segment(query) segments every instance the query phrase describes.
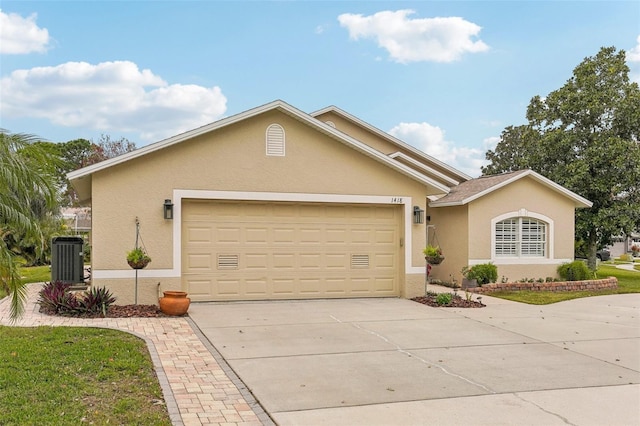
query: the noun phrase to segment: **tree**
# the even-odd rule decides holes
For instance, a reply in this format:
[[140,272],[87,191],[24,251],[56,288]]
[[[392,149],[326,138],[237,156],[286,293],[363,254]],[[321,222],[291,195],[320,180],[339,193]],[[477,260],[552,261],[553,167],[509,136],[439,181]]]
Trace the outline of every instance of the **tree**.
[[576,214],[576,237],[585,241],[588,248],[588,265],[595,270],[597,246],[609,245],[614,235],[627,234],[640,228],[640,87],[629,79],[629,69],[625,62],[625,52],[603,47],[596,56],[586,58],[574,69],[573,76],[559,89],[552,92],[545,97],[534,96],[527,109],[527,125],[506,128],[495,151],[487,151],[486,158],[492,162],[482,169],[483,174],[493,174],[529,168],[594,202],[592,209],[579,209]]
[[61,190],[64,205],[78,205],[78,199],[77,194],[66,178],[67,173],[132,151],[136,149],[136,144],[123,137],[113,141],[109,135],[102,134],[97,144],[87,139],[77,139],[62,143],[55,144],[58,148],[58,152],[63,162],[59,171],[59,176],[61,180]]
[[39,223],[40,216],[56,209],[57,194],[53,172],[57,159],[50,151],[35,143],[38,139],[32,135],[12,134],[0,129],[0,237],[0,284],[10,295],[10,317],[15,320],[23,314],[26,292],[20,278],[17,256],[8,246],[6,236],[14,234],[20,234],[39,242],[42,248],[43,239]]

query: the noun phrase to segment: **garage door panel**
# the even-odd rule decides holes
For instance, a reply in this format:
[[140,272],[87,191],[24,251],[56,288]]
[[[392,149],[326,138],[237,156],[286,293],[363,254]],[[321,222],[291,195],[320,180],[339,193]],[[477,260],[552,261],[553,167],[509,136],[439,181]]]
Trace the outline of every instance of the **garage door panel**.
[[183,284],[194,300],[247,300],[379,296],[398,296],[401,259],[400,234],[402,219],[402,206],[390,206],[231,202],[188,200],[183,205]]
[[268,293],[268,283],[266,279],[246,279],[246,289],[245,293],[250,297],[260,297],[264,298]]
[[200,300],[209,298],[211,293],[212,287],[212,280],[208,279],[190,279],[188,282],[189,293],[189,297],[194,300]]
[[268,255],[264,253],[247,253],[244,257],[245,261],[243,266],[248,270],[253,272],[258,271],[263,273],[268,270],[269,266],[269,262]]
[[186,270],[196,272],[194,271],[202,272],[203,270],[208,271],[213,271],[213,264],[212,257],[211,253],[192,253],[188,255],[187,259]]
[[212,240],[211,231],[211,227],[195,227],[195,226],[188,229],[189,234],[187,237],[190,242],[195,244],[196,243],[210,243]]
[[269,233],[267,227],[246,227],[245,230],[245,237],[244,241],[248,244],[266,245],[269,241]]

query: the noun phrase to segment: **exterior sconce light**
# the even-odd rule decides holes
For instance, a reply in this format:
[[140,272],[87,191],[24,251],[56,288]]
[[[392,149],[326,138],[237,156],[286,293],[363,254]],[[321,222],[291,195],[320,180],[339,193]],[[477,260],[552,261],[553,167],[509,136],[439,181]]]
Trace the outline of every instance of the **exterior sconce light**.
[[163,206],[164,215],[164,219],[168,220],[172,220],[173,218],[173,204],[172,204],[170,199],[165,199]]
[[419,208],[421,207],[418,206],[414,206],[413,209],[413,220],[414,224],[420,224],[424,223],[424,217],[425,211]]

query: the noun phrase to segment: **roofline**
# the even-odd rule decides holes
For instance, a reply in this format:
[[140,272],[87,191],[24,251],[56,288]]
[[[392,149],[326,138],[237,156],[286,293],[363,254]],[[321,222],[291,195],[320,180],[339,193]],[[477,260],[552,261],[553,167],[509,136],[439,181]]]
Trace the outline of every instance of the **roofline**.
[[405,175],[425,185],[430,186],[449,194],[450,188],[412,169],[389,158],[385,155],[352,137],[339,131],[281,100],[277,100],[231,116],[146,146],[128,153],[67,173],[68,180],[75,180],[90,175],[94,173],[182,142],[187,140],[258,115],[271,110],[278,109],[298,120],[304,122],[343,143]]
[[437,176],[441,179],[444,180],[454,186],[458,186],[461,182],[451,178],[436,170],[431,167],[412,158],[403,153],[399,151],[388,155],[389,157],[395,159],[399,157],[403,160],[408,162],[415,166],[423,169]]
[[460,178],[461,181],[471,180],[472,177],[433,157],[405,142],[379,129],[351,114],[333,105],[332,105],[308,114],[314,117],[329,112],[335,112],[354,122],[372,132],[398,145],[427,160],[432,162]]
[[446,202],[439,203],[438,201],[430,203],[430,207],[440,207],[459,206],[467,204],[492,192],[527,176],[530,176],[544,185],[560,193],[573,200],[579,208],[591,207],[593,203],[585,198],[569,190],[532,170],[528,169],[516,174],[512,177],[460,201]]

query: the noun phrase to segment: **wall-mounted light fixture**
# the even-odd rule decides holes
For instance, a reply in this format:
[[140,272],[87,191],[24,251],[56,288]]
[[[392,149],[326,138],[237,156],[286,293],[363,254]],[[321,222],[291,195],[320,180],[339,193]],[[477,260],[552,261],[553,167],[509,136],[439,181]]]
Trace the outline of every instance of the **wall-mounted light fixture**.
[[420,224],[424,223],[424,217],[425,211],[418,206],[414,206],[413,209],[413,220],[414,224]]
[[172,220],[173,218],[173,204],[170,199],[165,199],[163,206],[164,215],[164,219],[168,220]]

